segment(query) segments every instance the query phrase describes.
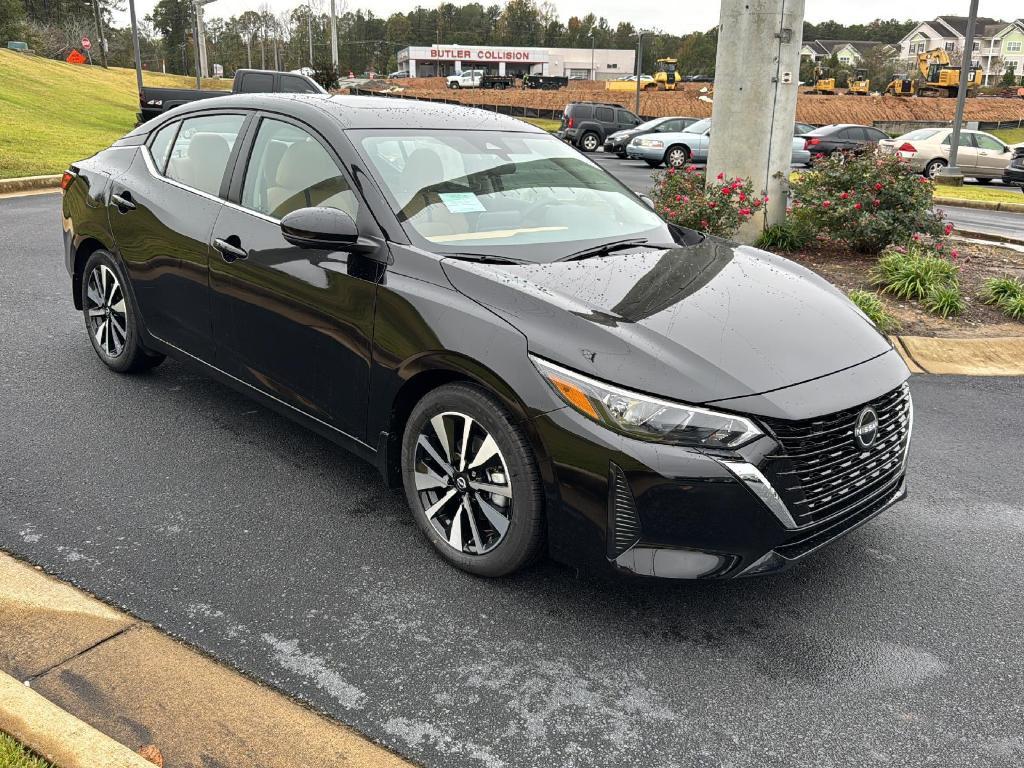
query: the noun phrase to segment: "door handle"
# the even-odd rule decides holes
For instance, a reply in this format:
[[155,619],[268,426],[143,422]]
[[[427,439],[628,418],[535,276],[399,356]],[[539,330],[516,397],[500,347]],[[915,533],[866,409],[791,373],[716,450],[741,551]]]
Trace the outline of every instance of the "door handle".
[[240,247],[240,239],[233,235],[226,239],[215,239],[213,243],[214,247],[219,251],[224,261],[230,263],[238,259],[246,259],[248,255],[248,251]]
[[111,195],[111,201],[118,209],[120,213],[125,213],[131,210],[135,210],[136,206],[132,199],[131,193],[126,189],[119,194],[115,194]]

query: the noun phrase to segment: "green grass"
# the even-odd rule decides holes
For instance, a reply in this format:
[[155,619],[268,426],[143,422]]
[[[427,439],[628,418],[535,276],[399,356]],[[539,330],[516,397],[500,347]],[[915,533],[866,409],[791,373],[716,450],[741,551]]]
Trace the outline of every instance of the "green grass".
[[903,299],[925,299],[934,289],[957,282],[958,267],[945,259],[915,251],[904,253],[893,251],[882,254],[871,274],[873,283],[882,286],[882,291]]
[[50,764],[40,758],[34,756],[12,738],[0,732],[0,768],[52,768]]
[[1024,142],[1024,127],[1009,129],[998,129],[989,132],[993,135],[996,136],[1008,144],[1012,145],[1017,143]]
[[1004,202],[1024,204],[1024,197],[1019,188],[1008,189],[1004,187],[985,186],[974,184],[966,184],[962,186],[935,185],[934,196],[937,200],[942,199],[951,199],[993,202]]
[[884,304],[875,293],[862,290],[854,290],[849,292],[849,297],[883,333],[891,333],[899,329],[899,323],[886,310]]
[[[138,97],[134,70],[121,68],[105,70],[98,66],[78,66],[0,49],[0,178],[60,173],[72,162],[86,157],[107,146],[134,126]],[[194,88],[194,78],[158,73],[144,73],[145,85]],[[204,80],[204,87],[230,88],[230,80]]]
[[539,118],[525,118],[518,118],[537,127],[549,132],[554,132],[559,130],[561,124],[559,120]]

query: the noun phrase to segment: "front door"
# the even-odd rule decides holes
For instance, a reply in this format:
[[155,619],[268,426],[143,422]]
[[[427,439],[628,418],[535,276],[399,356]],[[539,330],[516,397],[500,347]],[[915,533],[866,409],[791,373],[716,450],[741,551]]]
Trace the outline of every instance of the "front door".
[[208,266],[210,236],[222,206],[220,196],[226,168],[246,115],[224,113],[196,117],[171,123],[155,133],[146,147],[140,148],[128,172],[112,184],[108,219],[131,282],[142,317],[149,332],[159,339],[206,361],[213,360],[210,314]]
[[973,135],[977,146],[978,155],[976,171],[982,178],[1001,178],[1003,171],[1008,165],[1014,153],[1001,142],[994,138],[985,134],[977,133]]
[[[957,154],[957,167],[961,170],[964,175],[972,176],[977,167],[978,161],[978,151],[974,142],[974,134],[965,131],[960,133],[959,138]],[[948,159],[951,144],[952,132],[943,140],[943,151]]]
[[278,222],[289,212],[312,205],[339,208],[361,222],[359,201],[333,153],[308,128],[284,119],[262,117],[255,135],[242,181],[238,205],[225,205],[213,229],[210,275],[218,366],[262,391],[358,439],[364,439],[372,325],[379,264],[358,254],[296,247],[284,239]]

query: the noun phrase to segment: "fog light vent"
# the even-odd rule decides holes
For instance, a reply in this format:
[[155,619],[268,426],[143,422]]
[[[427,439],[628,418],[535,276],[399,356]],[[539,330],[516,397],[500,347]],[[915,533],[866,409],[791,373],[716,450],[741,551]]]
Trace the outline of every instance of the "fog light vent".
[[608,542],[609,556],[615,558],[637,542],[640,537],[640,526],[632,493],[627,480],[621,468],[612,463],[610,469]]

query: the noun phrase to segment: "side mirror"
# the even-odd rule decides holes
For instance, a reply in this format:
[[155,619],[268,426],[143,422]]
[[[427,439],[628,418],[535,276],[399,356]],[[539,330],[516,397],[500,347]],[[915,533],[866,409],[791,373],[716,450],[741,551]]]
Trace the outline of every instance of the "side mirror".
[[640,194],[639,197],[644,203],[646,205],[652,209],[652,210],[657,208],[652,198],[644,194]]
[[337,250],[357,250],[358,229],[354,220],[345,212],[335,208],[325,207],[308,207],[293,211],[285,216],[280,223],[280,229],[285,240],[298,247]]

